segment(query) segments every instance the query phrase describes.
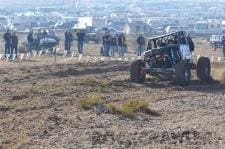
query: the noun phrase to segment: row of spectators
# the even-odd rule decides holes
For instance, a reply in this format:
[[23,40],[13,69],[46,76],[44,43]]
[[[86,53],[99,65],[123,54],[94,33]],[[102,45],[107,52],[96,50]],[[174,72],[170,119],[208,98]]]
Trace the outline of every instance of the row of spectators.
[[[121,34],[117,36],[115,35],[111,35],[110,32],[106,32],[103,36],[102,39],[102,43],[103,43],[100,50],[101,55],[114,57],[116,52],[118,51],[118,55],[122,57],[124,57],[127,50],[126,38],[124,34],[122,32]],[[17,58],[18,48],[18,37],[15,32],[11,33],[10,30],[6,30],[8,31],[4,34],[5,46],[5,55],[10,55],[10,57],[14,54]],[[32,54],[32,50],[35,49],[35,44],[37,44],[36,47],[40,45],[43,38],[48,38],[49,34],[46,30],[42,31],[39,30],[37,34],[37,40],[36,42],[32,30],[28,33],[27,38],[27,45],[28,53]],[[85,37],[86,35],[84,31],[78,31],[76,35],[77,37],[77,46],[78,52],[79,54],[83,54],[84,47],[85,41]],[[65,53],[69,54],[71,53],[71,49],[73,38],[73,34],[68,30],[66,30],[65,33],[65,42],[64,40]],[[145,39],[143,35],[141,34],[137,39],[137,47],[136,52],[137,56],[141,56],[144,50],[145,46]]]
[[17,51],[18,47],[17,49],[18,45],[18,35],[17,37],[16,32],[11,33],[10,30],[7,30],[5,34],[4,33],[5,47],[5,57],[7,58],[12,57],[12,56],[14,53],[17,58],[18,49]]
[[[102,40],[102,45],[100,51],[101,55],[109,57],[109,56],[114,57],[117,50],[119,56],[124,57],[127,47],[125,35],[122,32],[121,34],[117,36],[115,35],[111,35],[110,32],[107,32],[103,35]],[[78,52],[79,54],[83,54],[83,50],[85,41],[85,33],[82,31],[78,31],[77,36],[77,46]],[[67,30],[65,33],[65,44],[64,42],[65,48],[65,52],[69,54],[71,53],[71,48],[73,37],[72,33],[71,32]],[[141,56],[144,50],[145,46],[145,39],[143,35],[141,34],[137,39],[137,47],[136,52],[137,56]]]

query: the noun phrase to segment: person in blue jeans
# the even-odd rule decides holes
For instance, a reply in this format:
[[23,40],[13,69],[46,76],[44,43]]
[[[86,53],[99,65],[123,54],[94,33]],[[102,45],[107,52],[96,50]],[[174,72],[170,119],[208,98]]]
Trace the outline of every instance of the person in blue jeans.
[[119,55],[123,57],[125,56],[126,44],[125,45],[126,40],[124,34],[123,33],[119,35],[118,39],[118,43]]
[[141,56],[144,50],[145,46],[145,39],[142,34],[137,38],[137,46],[138,44],[137,49],[137,53],[136,51],[137,56]]
[[106,32],[104,36],[103,37],[103,55],[105,56],[109,56],[110,46],[111,40],[111,36],[109,32]]
[[28,35],[27,37],[28,45],[28,53],[31,54],[32,54],[33,43],[34,41],[33,35],[33,31],[31,30]]
[[67,30],[66,29],[65,36],[65,43],[64,48],[65,46],[65,52],[68,54],[72,53],[71,52],[71,48],[73,37],[71,32]]
[[113,36],[111,39],[110,45],[111,43],[110,48],[110,56],[113,57],[115,56],[115,51],[117,48],[117,40],[116,36]]
[[16,59],[17,58],[18,50],[17,51],[18,47],[18,35],[17,37],[16,32],[13,32],[11,39],[12,39],[11,42],[11,53],[12,57],[14,54]]
[[223,56],[224,61],[225,59],[225,36],[223,36],[222,39],[222,44]]
[[85,38],[85,33],[81,31],[80,30],[77,34],[77,39],[78,43],[77,44],[78,48],[78,52],[79,54],[83,54],[83,50]]
[[5,34],[4,33],[5,47],[5,58],[9,57],[9,55],[11,52],[11,34],[9,29],[8,28]]

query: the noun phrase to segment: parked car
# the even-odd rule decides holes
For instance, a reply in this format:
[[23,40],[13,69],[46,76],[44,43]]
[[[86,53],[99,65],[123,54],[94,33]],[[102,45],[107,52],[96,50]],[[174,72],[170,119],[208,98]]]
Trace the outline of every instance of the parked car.
[[210,39],[210,43],[211,47],[216,48],[222,48],[222,42],[223,36],[221,35],[211,35]]

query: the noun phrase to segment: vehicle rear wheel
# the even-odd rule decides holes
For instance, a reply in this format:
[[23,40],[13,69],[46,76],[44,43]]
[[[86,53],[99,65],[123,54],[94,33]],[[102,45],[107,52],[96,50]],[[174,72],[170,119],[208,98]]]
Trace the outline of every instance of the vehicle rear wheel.
[[189,61],[184,60],[182,61],[180,61],[175,67],[175,80],[176,84],[183,86],[189,85],[190,84],[191,76],[190,66],[188,62]]
[[211,74],[210,76],[211,70],[211,66],[209,58],[205,57],[200,57],[197,63],[197,75],[200,80],[201,81],[205,83],[207,83],[211,81],[212,81]]
[[133,62],[131,66],[130,74],[130,78],[132,82],[139,83],[144,83],[144,82],[146,78],[146,74],[144,69],[146,66],[145,67],[145,62],[142,60],[137,60]]

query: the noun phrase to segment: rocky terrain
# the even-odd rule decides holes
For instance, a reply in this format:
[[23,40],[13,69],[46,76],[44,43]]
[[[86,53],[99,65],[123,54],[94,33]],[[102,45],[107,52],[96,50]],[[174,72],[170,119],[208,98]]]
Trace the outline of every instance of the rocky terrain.
[[[225,62],[220,63],[214,62],[212,65],[212,74],[214,81],[209,84],[202,84],[197,79],[194,71],[191,85],[186,87],[176,86],[173,81],[167,78],[161,78],[149,76],[145,84],[141,85],[129,82],[129,72],[130,62],[111,60],[92,62],[84,62],[78,63],[74,61],[54,63],[53,58],[48,56],[43,56],[39,58],[27,60],[20,62],[8,62],[0,61],[0,148],[82,148],[169,148],[173,149],[178,148],[225,148],[225,108]],[[136,112],[135,117],[129,118],[117,113],[112,113],[99,110],[97,106],[87,110],[80,107],[78,103],[82,99],[98,95],[105,103],[115,103],[119,105],[129,100],[143,100],[148,103],[148,108],[152,111],[147,113]],[[204,49],[200,47],[198,43],[197,49]]]
[[[149,77],[145,84],[141,85],[134,84],[129,81],[129,62],[113,61],[104,61],[106,62],[70,64],[44,64],[28,65],[28,61],[21,64],[15,64],[1,68],[0,106],[0,148],[62,148],[119,147],[123,148],[132,147],[172,146],[178,148],[188,146],[222,146],[225,142],[225,118],[224,114],[225,98],[225,75],[224,64],[213,64],[213,75],[216,81],[211,84],[202,84],[194,77],[191,85],[187,87],[176,86],[172,81],[165,79],[161,79],[154,77]],[[127,118],[117,114],[105,113],[96,113],[96,109],[86,110],[79,107],[77,103],[82,98],[94,95],[97,93],[107,102],[121,103],[127,100],[132,100],[143,99],[149,103],[149,108],[155,112],[148,114],[138,113],[135,118]]]

